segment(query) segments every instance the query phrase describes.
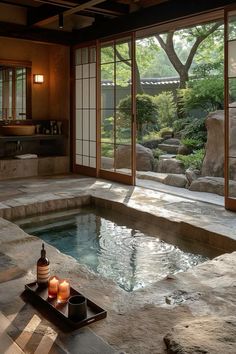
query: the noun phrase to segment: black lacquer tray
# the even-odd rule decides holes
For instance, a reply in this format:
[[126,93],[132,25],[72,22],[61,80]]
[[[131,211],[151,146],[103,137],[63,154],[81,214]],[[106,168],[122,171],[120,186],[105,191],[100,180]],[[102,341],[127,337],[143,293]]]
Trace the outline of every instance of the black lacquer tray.
[[[68,318],[68,303],[57,303],[56,299],[52,299],[48,298],[48,289],[39,288],[36,282],[35,282],[24,285],[27,293],[28,293],[28,297],[29,301],[32,300],[33,304],[38,305],[42,305],[49,311],[46,311],[52,313],[55,315],[64,323],[69,326],[73,328],[79,328],[90,324],[94,322],[102,319],[107,316],[107,312],[92,301],[87,298],[87,318],[80,321],[76,322]],[[70,296],[79,295],[83,295],[72,287],[70,289]]]

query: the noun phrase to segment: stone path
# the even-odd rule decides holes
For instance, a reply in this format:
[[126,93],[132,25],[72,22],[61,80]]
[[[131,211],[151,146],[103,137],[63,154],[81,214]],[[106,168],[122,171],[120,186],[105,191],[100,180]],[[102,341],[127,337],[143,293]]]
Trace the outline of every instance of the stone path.
[[[203,248],[207,249],[211,247],[218,254],[236,250],[235,236],[236,224],[235,214],[227,211],[221,206],[202,202],[139,187],[127,186],[107,181],[75,176],[63,176],[54,178],[30,179],[0,182],[0,214],[6,218],[0,218],[0,262],[1,266],[0,277],[1,344],[5,344],[5,352],[13,346],[17,347],[15,352],[40,353],[61,353],[96,354],[125,352],[131,354],[166,354],[166,347],[163,338],[169,338],[169,343],[177,343],[176,350],[172,353],[196,353],[193,341],[191,352],[189,343],[184,343],[178,332],[182,325],[193,327],[201,352],[216,354],[218,349],[204,330],[204,325],[214,318],[218,324],[223,317],[226,329],[224,338],[219,338],[225,354],[234,354],[236,347],[233,341],[236,336],[236,327],[227,325],[228,321],[235,324],[236,292],[235,270],[236,266],[236,253],[224,254],[200,265],[185,273],[180,273],[162,280],[149,287],[130,293],[125,292],[111,281],[100,278],[86,269],[71,257],[58,252],[54,247],[47,245],[48,256],[51,261],[51,273],[70,279],[72,286],[81,290],[87,297],[96,302],[108,312],[108,317],[83,329],[68,333],[62,330],[24,300],[21,295],[25,284],[35,279],[35,265],[42,242],[36,237],[28,235],[15,224],[11,222],[14,218],[76,207],[93,202],[99,207],[106,206],[127,215],[136,221],[137,229],[142,222],[146,222],[147,231],[161,232],[171,238],[186,242],[191,245],[200,239]],[[212,326],[211,336],[218,335],[218,326]]]

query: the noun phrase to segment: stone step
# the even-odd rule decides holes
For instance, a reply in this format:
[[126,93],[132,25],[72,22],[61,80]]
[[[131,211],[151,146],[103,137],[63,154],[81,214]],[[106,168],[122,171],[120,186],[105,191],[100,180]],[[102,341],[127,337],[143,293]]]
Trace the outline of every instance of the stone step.
[[169,154],[176,154],[178,153],[179,145],[175,145],[162,143],[163,144],[159,144],[158,148],[168,153]]
[[164,154],[159,156],[159,160],[170,159],[177,157],[176,156],[176,154]]
[[0,313],[0,338],[1,348],[1,352],[7,354],[22,354],[24,353],[21,349],[12,339],[8,334],[7,331],[7,329],[9,329],[11,325],[11,323],[6,316],[5,317],[1,311]]

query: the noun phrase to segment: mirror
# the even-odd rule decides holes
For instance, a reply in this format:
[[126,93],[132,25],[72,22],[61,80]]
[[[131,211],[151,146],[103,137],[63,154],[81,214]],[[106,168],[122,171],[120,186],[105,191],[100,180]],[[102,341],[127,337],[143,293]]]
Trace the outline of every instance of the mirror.
[[31,63],[25,62],[10,62],[0,60],[0,120],[23,120],[31,118]]

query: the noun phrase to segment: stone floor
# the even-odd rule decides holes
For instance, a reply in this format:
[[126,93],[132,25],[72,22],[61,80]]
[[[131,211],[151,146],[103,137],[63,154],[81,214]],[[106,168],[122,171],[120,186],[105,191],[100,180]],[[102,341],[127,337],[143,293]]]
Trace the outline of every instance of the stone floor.
[[[225,210],[223,206],[141,187],[133,187],[107,181],[71,175],[49,178],[0,181],[0,281],[1,285],[0,298],[0,331],[1,353],[56,353],[101,354],[105,353],[156,354],[167,353],[166,344],[169,349],[168,353],[186,353],[236,354],[236,327],[235,322],[236,296],[236,282],[235,278],[236,262],[236,253],[228,253],[236,250],[236,214]],[[51,273],[68,278],[73,286],[107,310],[107,318],[76,331],[67,331],[26,302],[23,296],[24,284],[35,280],[35,265],[41,244],[40,240],[23,232],[13,221],[18,218],[72,208],[77,208],[92,201],[97,205],[111,207],[135,219],[138,227],[140,222],[146,222],[148,228],[167,234],[178,242],[199,243],[203,249],[211,249],[214,255],[221,255],[186,272],[165,278],[149,287],[130,293],[125,292],[110,281],[100,278],[83,267],[71,257],[58,252],[54,247],[47,245],[48,256],[51,261]],[[223,332],[218,329],[223,328]]]

